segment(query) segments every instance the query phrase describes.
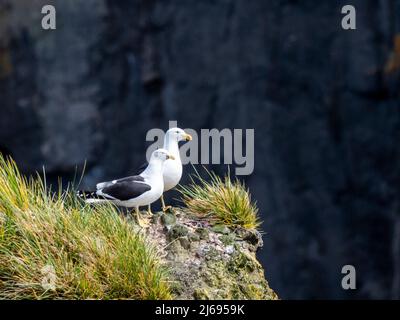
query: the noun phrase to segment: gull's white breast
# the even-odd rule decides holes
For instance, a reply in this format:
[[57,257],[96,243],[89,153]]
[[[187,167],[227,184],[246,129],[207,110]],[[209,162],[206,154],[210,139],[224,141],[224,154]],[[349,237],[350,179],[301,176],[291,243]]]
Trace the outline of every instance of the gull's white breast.
[[182,176],[182,164],[180,160],[181,159],[171,160],[169,159],[164,162],[163,168],[164,190],[164,192],[173,188],[178,184]]

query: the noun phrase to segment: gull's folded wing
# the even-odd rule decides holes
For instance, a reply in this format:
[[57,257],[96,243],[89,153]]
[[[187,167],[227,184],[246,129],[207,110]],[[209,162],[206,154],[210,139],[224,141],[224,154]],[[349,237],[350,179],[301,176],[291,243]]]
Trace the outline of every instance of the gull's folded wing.
[[129,180],[128,177],[114,183],[104,188],[97,193],[100,195],[105,196],[105,197],[122,201],[125,201],[136,198],[148,191],[151,190],[151,186],[145,182],[139,181]]
[[109,186],[113,185],[117,183],[128,181],[144,181],[144,178],[138,175],[134,175],[136,176],[131,176],[115,180],[104,182],[103,182],[96,184],[96,189],[99,190]]

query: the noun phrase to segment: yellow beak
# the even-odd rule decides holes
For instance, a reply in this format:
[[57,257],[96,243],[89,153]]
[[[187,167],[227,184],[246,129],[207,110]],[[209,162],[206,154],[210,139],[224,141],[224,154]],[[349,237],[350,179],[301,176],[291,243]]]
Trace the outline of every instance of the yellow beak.
[[168,156],[167,154],[167,159],[175,160],[175,157],[174,156],[169,154]]
[[186,141],[191,141],[192,140],[192,136],[190,134],[186,134],[185,137]]

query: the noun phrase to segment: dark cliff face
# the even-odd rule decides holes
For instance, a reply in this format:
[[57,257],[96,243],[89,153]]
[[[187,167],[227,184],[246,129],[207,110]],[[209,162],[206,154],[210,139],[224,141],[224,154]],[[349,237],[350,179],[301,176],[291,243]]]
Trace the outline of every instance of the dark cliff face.
[[[400,1],[352,1],[357,10],[357,31],[341,30],[341,1],[138,1],[108,1],[80,0],[69,6],[67,1],[54,1],[57,11],[57,31],[40,30],[40,3],[1,1],[0,48],[0,150],[12,155],[26,172],[33,172],[45,165],[50,179],[60,175],[71,179],[76,166],[88,161],[84,185],[90,187],[98,180],[129,174],[144,161],[145,135],[150,128],[166,128],[169,120],[176,120],[183,128],[255,128],[255,173],[244,178],[259,206],[264,221],[265,245],[259,255],[270,283],[282,299],[291,298],[400,298],[400,164],[399,149],[400,127]],[[351,292],[340,289],[341,267],[347,264],[355,265],[357,272],[357,290]]]

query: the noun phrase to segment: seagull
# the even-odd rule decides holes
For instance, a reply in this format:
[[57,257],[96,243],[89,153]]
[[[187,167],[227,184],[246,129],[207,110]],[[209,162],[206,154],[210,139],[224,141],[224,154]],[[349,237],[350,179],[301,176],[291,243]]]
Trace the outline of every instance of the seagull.
[[[164,188],[163,192],[173,189],[179,182],[182,176],[182,164],[180,156],[179,147],[178,142],[183,141],[192,141],[192,136],[188,134],[182,129],[176,127],[168,130],[164,137],[164,142],[163,149],[167,150],[174,158],[174,161],[170,160],[166,160],[163,165],[163,174]],[[168,208],[165,204],[164,198],[162,194],[161,199],[163,211],[165,212]],[[139,170],[145,168],[148,164],[144,164]],[[151,209],[149,204],[148,208],[148,212],[151,213]]]
[[164,161],[174,161],[175,157],[165,149],[158,149],[153,152],[148,165],[144,171],[139,175],[131,176],[116,180],[98,183],[96,186],[96,191],[91,192],[87,191],[80,191],[77,193],[78,197],[83,198],[86,203],[94,203],[111,202],[119,206],[130,208],[135,208],[137,221],[140,226],[144,228],[145,224],[141,221],[139,213],[139,207],[149,205],[157,200],[162,195],[164,188],[163,175],[162,173]]

